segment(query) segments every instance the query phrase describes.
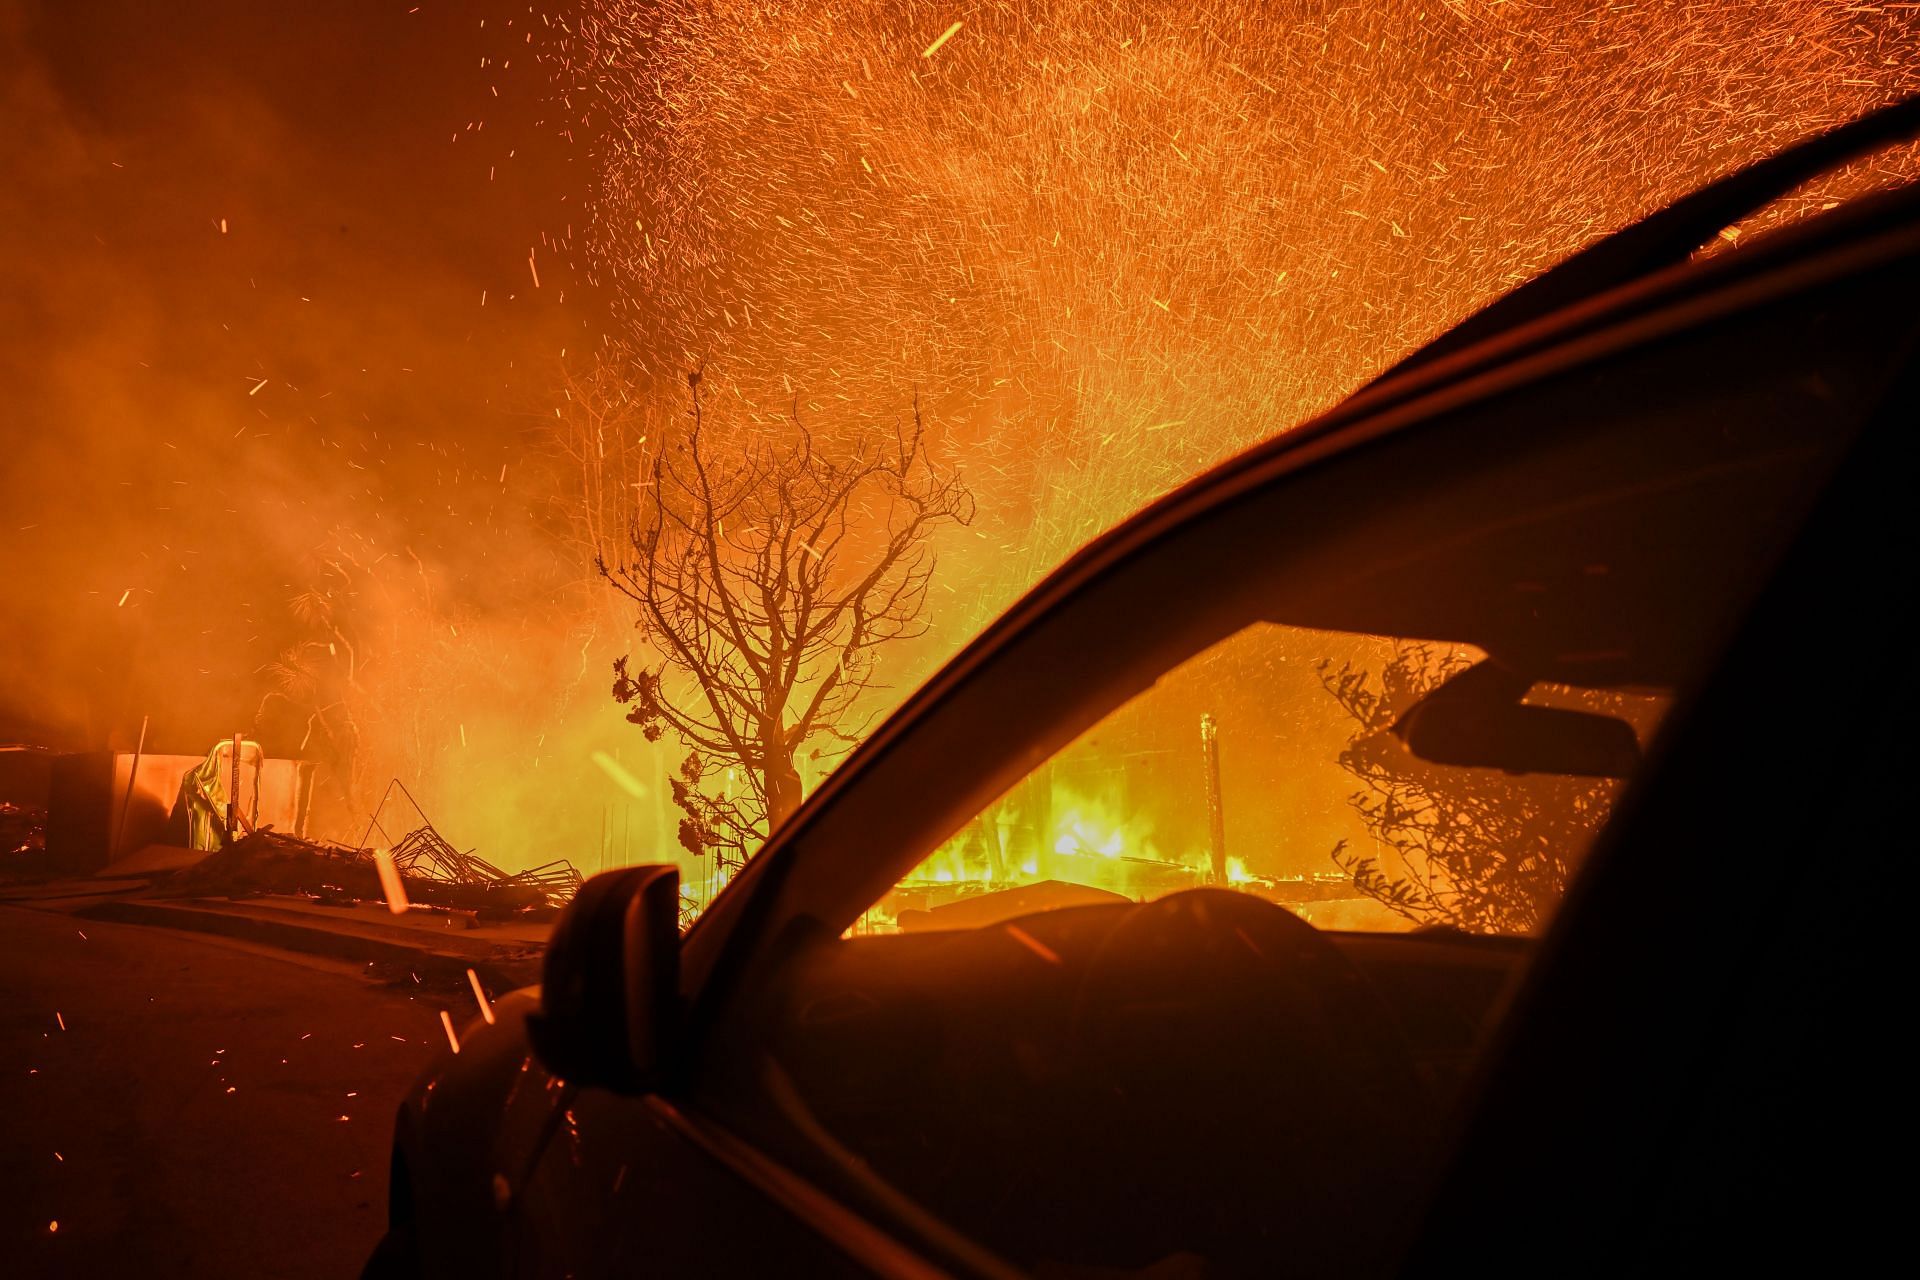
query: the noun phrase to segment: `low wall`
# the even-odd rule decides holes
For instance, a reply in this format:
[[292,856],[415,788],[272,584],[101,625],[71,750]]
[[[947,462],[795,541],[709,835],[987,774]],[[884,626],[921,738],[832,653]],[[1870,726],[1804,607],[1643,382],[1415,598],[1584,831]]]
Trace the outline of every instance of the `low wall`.
[[[103,867],[116,856],[154,843],[185,844],[185,815],[174,813],[182,777],[203,762],[204,756],[143,753],[136,759],[131,752],[99,752],[63,755],[53,760],[48,795],[47,846],[49,861],[60,870],[83,875]],[[304,836],[311,791],[311,765],[302,760],[268,759],[258,768],[259,823],[293,835]],[[241,812],[252,814],[256,770],[242,765]]]

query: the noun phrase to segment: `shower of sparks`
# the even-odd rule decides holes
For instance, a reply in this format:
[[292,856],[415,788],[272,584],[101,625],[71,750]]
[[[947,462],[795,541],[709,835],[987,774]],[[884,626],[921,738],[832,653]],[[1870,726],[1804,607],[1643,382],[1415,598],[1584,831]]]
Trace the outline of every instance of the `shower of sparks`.
[[[1580,245],[1727,171],[1920,86],[1920,10],[1813,0],[1751,5],[1493,3],[1488,0],[1381,0],[1336,6],[1275,5],[1262,0],[1047,0],[979,6],[928,45],[925,33],[952,16],[926,4],[591,0],[582,16],[546,20],[558,90],[593,147],[597,182],[583,265],[623,315],[617,358],[652,377],[657,410],[632,419],[638,432],[677,414],[685,370],[703,365],[743,425],[780,431],[796,406],[817,432],[884,430],[918,387],[981,498],[985,519],[943,554],[939,635],[953,645],[1075,546],[1165,487],[1333,402],[1370,374]],[[1778,218],[1915,169],[1910,149],[1796,197]]]

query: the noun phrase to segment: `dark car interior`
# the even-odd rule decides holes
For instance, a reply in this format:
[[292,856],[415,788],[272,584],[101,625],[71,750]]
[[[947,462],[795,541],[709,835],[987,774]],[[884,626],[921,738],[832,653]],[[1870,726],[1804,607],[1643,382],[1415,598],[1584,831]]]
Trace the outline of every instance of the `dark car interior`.
[[818,951],[795,974],[776,1058],[826,1129],[902,1190],[1041,1274],[1127,1273],[1188,1262],[1206,1275],[1256,1274],[1278,1254],[1310,1273],[1355,1264],[1355,1241],[1384,1242],[1421,1171],[1486,1026],[1526,955],[1524,943],[1441,932],[1407,936],[1320,933],[1281,907],[1229,890],[1194,890],[1146,904],[1065,908],[978,930],[854,940]]

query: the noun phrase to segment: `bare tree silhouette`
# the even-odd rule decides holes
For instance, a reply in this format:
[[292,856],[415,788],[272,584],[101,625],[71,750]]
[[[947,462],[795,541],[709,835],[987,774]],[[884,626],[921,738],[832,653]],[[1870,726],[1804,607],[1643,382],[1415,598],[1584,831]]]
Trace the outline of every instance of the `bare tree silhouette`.
[[681,843],[693,854],[712,853],[723,868],[734,869],[802,800],[801,758],[831,756],[852,747],[871,722],[862,698],[875,684],[877,650],[925,631],[922,615],[936,561],[929,538],[940,525],[971,523],[975,501],[956,473],[938,471],[927,457],[925,427],[916,396],[910,427],[896,421],[888,439],[835,454],[818,446],[794,407],[786,438],[719,442],[702,404],[700,372],[687,376],[692,399],[685,438],[654,452],[629,520],[619,563],[595,556],[600,572],[637,607],[639,636],[657,660],[651,666],[616,660],[613,694],[651,741],[671,730],[691,748],[671,788],[682,812]]

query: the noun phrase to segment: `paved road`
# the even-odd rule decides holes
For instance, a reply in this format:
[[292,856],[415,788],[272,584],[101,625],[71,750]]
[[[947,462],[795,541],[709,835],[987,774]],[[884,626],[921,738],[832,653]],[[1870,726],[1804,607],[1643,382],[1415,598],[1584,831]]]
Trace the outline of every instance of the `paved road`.
[[378,986],[338,962],[301,960],[197,935],[0,906],[0,1273],[10,1277],[136,1275],[143,1277],[352,1277],[383,1228],[388,1144],[397,1100],[444,1039],[437,1013],[445,1005],[463,1023],[471,1013],[471,996]]

